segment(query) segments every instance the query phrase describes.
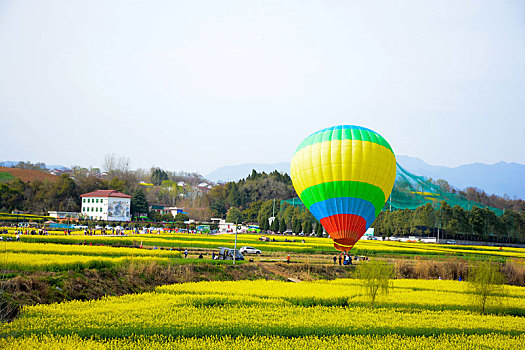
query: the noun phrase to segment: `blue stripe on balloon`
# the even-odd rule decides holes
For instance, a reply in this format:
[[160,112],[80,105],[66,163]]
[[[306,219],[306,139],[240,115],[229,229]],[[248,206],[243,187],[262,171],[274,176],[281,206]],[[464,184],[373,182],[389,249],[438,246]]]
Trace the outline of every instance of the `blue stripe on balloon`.
[[376,218],[375,213],[375,208],[371,202],[363,199],[350,197],[339,197],[337,198],[332,198],[312,204],[309,209],[313,216],[318,220],[329,216],[341,214],[351,214],[360,216],[365,219],[367,229],[369,228]]

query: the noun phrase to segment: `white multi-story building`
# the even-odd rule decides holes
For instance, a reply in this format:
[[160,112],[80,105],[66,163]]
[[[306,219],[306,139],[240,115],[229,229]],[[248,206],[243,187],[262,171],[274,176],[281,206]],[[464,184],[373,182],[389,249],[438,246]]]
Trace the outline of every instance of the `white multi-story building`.
[[111,221],[131,221],[130,209],[131,201],[131,196],[125,194],[114,190],[98,190],[96,191],[81,195],[82,202],[81,209],[81,214],[89,219]]

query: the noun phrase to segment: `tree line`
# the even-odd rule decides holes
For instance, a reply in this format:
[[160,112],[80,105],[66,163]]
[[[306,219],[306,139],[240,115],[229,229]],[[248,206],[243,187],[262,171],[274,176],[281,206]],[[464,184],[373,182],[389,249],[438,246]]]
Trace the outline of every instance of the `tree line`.
[[451,207],[446,201],[432,205],[430,202],[413,210],[407,209],[381,212],[374,223],[375,235],[387,237],[416,235],[439,236],[444,239],[452,239],[509,243],[525,243],[525,214],[512,210],[505,210],[502,216],[497,216],[492,210],[475,206],[470,210],[466,210],[459,206]]
[[[26,183],[18,179],[0,184],[0,212],[19,210],[36,214],[46,214],[51,210],[80,212],[80,194],[105,189],[117,190],[132,196],[132,214],[135,218],[144,216],[153,221],[169,221],[170,214],[164,216],[149,211],[148,202],[184,207],[190,218],[204,223],[212,217],[226,218],[229,222],[259,224],[261,228],[279,232],[290,231],[321,234],[321,226],[308,210],[281,201],[297,196],[288,174],[275,171],[268,173],[254,171],[244,179],[216,185],[209,192],[195,191],[196,186],[205,180],[200,174],[168,172],[156,167],[147,171],[139,169],[134,171],[129,170],[129,161],[109,157],[104,168],[107,174],[103,178],[96,169],[74,167],[71,174],[61,174],[56,182],[40,181]],[[458,206],[452,207],[445,202],[423,205],[414,210],[382,211],[373,225],[378,236],[436,235],[448,239],[462,239],[501,242],[525,242],[525,215],[521,207],[523,201],[487,195],[475,189],[467,189],[464,194],[468,199],[494,206],[518,208],[518,210],[505,210],[501,217],[490,210],[476,207],[466,210]],[[140,180],[152,182],[153,186],[139,186]],[[32,167],[24,162],[23,167]]]

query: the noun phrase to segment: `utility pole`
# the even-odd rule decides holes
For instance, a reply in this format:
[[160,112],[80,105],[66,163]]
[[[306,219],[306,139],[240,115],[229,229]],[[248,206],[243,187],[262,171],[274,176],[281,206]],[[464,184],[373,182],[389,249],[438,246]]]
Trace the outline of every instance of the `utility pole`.
[[235,233],[234,250],[232,255],[233,259],[233,265],[235,265],[236,258],[236,254],[237,238],[237,221],[236,219],[235,229]]
[[237,225],[236,223],[235,230],[235,241],[234,245],[233,260],[233,265],[235,265],[236,258],[236,254],[237,238]]

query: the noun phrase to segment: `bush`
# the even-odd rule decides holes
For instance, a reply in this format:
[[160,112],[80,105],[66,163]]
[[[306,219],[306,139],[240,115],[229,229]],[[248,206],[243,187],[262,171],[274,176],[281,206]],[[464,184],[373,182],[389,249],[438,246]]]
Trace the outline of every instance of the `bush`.
[[393,266],[385,261],[375,259],[360,263],[356,270],[357,278],[361,279],[363,288],[370,299],[372,308],[374,306],[375,300],[379,292],[386,294],[388,294],[391,284],[390,280],[393,276]]
[[508,284],[513,285],[521,286],[525,286],[525,265],[520,264],[515,261],[509,260],[511,261],[507,261],[502,270],[505,275]]
[[487,260],[485,261],[481,261],[476,264],[469,267],[469,286],[476,302],[480,309],[481,313],[485,313],[486,309],[489,304],[497,299],[498,295],[502,295],[504,291],[504,286],[505,280],[503,275],[500,271],[499,266],[491,260]]

